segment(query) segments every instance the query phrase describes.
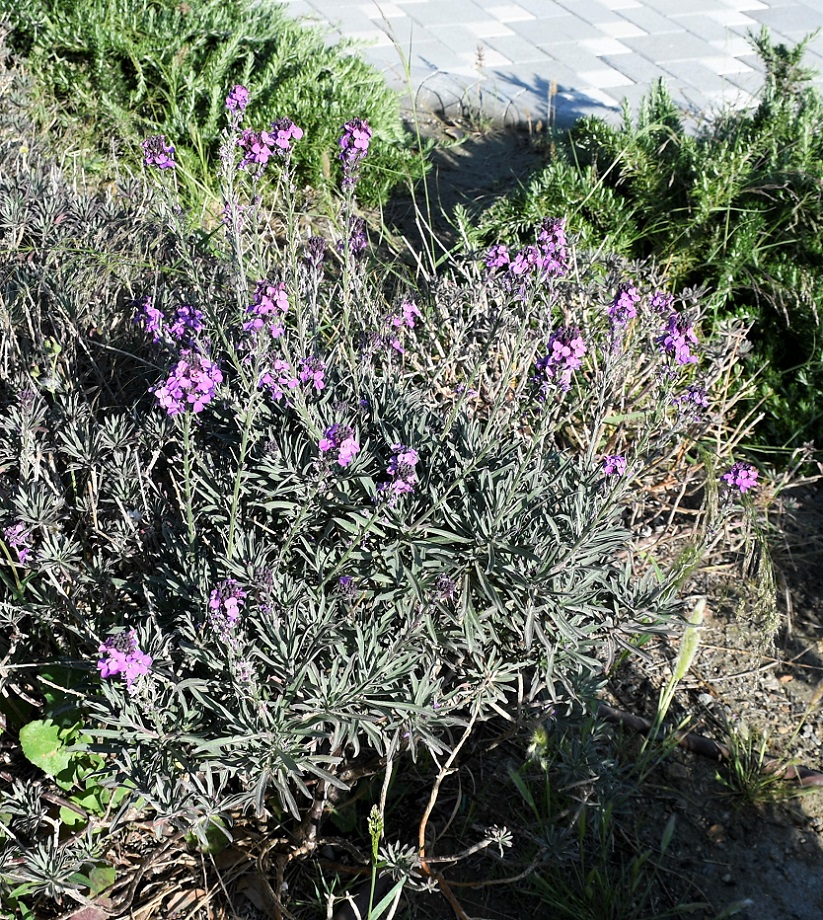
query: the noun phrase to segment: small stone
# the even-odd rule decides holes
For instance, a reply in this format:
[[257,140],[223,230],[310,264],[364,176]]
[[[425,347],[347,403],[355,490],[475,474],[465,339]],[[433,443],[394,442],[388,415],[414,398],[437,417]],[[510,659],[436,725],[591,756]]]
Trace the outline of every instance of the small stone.
[[683,781],[689,779],[689,770],[685,765],[675,762],[665,764],[663,771],[667,779],[674,781]]
[[727,873],[722,876],[722,881],[727,884],[734,884],[734,879],[731,873]]

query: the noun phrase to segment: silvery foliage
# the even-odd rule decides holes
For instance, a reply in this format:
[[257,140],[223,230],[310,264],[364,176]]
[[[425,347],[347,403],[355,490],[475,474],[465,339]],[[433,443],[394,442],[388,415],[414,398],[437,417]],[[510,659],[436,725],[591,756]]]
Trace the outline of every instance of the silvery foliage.
[[[313,295],[295,246],[263,247],[264,227],[250,219],[232,241],[183,228],[183,216],[133,185],[97,195],[78,194],[61,174],[31,156],[24,169],[7,146],[0,196],[0,228],[25,259],[5,247],[2,268],[2,510],[6,521],[22,520],[31,529],[34,560],[22,584],[5,579],[18,633],[17,661],[33,654],[60,658],[78,672],[88,717],[115,776],[128,780],[160,815],[195,828],[229,807],[302,816],[320,789],[345,788],[399,751],[444,753],[471,717],[517,719],[592,698],[615,654],[668,627],[674,614],[671,585],[656,572],[635,573],[623,522],[624,484],[603,479],[595,433],[580,434],[591,418],[602,427],[604,392],[625,370],[593,293],[578,280],[520,296],[490,288],[469,261],[414,294],[427,323],[404,339],[405,353],[374,345],[392,307],[384,291],[409,285],[373,265],[335,264]],[[135,304],[147,294],[164,307],[194,303],[207,317],[202,342],[224,371],[217,398],[196,416],[166,417],[149,392],[175,361],[173,342],[153,343],[134,322]],[[549,406],[536,403],[528,388],[535,358],[549,326],[573,310],[597,359],[575,385]],[[286,332],[275,344],[241,345],[238,332],[259,276],[284,279],[291,303]],[[295,363],[306,353],[327,363],[326,389],[275,402],[256,386],[271,346]],[[153,668],[129,690],[118,679],[101,681],[95,665],[100,641],[122,627],[134,628]],[[392,502],[380,498],[395,443],[419,453],[416,488]],[[222,634],[209,621],[209,598],[216,585],[231,577],[247,592],[241,618]],[[334,422],[351,426],[362,449],[345,469],[323,460],[317,442]],[[604,304],[614,268],[587,268]],[[630,353],[652,368],[663,359],[652,348]]]

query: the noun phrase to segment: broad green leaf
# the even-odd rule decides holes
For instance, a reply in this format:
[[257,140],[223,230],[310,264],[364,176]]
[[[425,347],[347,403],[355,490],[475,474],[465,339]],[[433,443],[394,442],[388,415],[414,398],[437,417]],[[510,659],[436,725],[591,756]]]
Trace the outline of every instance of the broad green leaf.
[[61,738],[62,731],[60,727],[50,719],[31,721],[21,729],[19,734],[21,746],[24,754],[30,762],[41,769],[48,775],[53,777],[69,768],[71,757],[69,750]]

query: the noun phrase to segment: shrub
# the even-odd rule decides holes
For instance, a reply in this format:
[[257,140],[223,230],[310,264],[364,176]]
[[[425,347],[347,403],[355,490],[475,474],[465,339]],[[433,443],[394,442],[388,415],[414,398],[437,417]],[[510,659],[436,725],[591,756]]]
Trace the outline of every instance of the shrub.
[[759,390],[766,398],[761,437],[772,445],[797,444],[821,433],[823,374],[817,305],[823,297],[823,259],[820,245],[823,211],[820,189],[823,173],[823,102],[801,62],[807,39],[793,48],[773,44],[765,30],[750,39],[765,65],[766,77],[756,108],[730,113],[706,123],[697,134],[687,132],[682,114],[661,81],[653,86],[633,121],[627,108],[620,128],[593,117],[584,118],[554,141],[555,158],[528,180],[521,191],[493,206],[483,220],[487,240],[501,233],[526,235],[535,216],[547,211],[567,214],[570,226],[587,245],[637,258],[652,258],[665,269],[672,286],[706,284],[712,290],[713,317],[745,316],[754,321],[750,373],[754,376],[766,365]]
[[[744,335],[739,327],[705,343],[699,340],[700,293],[666,294],[638,265],[574,253],[560,220],[545,220],[519,253],[500,244],[418,284],[373,257],[356,198],[375,141],[362,119],[347,122],[340,240],[301,239],[291,193],[300,132],[285,123],[265,168],[276,173],[262,201],[257,170],[240,168],[251,148],[238,145],[244,113],[235,103],[220,148],[221,195],[228,205],[218,234],[187,226],[175,196],[177,148],[156,137],[143,148],[153,193],[136,181],[91,196],[14,140],[1,148],[2,311],[0,482],[3,660],[13,674],[49,660],[40,682],[8,684],[10,729],[32,724],[23,702],[34,693],[45,697],[42,725],[22,730],[26,756],[55,779],[83,821],[57,848],[61,823],[20,789],[0,820],[14,860],[0,871],[5,899],[18,907],[97,891],[106,856],[101,826],[113,834],[136,806],[210,851],[250,814],[265,831],[261,855],[285,861],[316,850],[324,811],[347,788],[405,755],[453,758],[475,725],[500,716],[515,722],[592,699],[614,657],[675,626],[677,575],[636,561],[623,515],[639,483],[695,477],[710,442],[721,443],[724,402]],[[418,849],[399,846],[390,859],[425,871]],[[276,216],[287,228],[280,246],[266,235]],[[42,735],[57,761],[33,753]]]
[[343,123],[353,111],[368,119],[380,141],[375,154],[365,166],[360,199],[372,203],[384,200],[393,186],[421,170],[421,158],[413,155],[400,121],[397,97],[374,68],[360,60],[347,43],[328,46],[320,29],[302,24],[284,13],[282,4],[237,0],[38,0],[28,3],[0,0],[0,16],[11,21],[10,48],[23,55],[45,101],[44,119],[58,118],[75,148],[80,137],[105,154],[114,142],[125,163],[134,166],[138,142],[148,135],[165,134],[178,145],[186,193],[191,203],[218,196],[214,181],[227,86],[248,83],[253,72],[255,85],[249,102],[249,123],[262,131],[275,118],[288,115],[306,130],[306,141],[294,155],[300,181],[322,189],[338,176],[336,160],[328,156]]

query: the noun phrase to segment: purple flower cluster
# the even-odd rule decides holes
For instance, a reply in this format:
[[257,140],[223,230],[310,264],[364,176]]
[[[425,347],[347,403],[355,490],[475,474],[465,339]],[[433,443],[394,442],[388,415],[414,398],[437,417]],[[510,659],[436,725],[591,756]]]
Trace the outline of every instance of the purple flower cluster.
[[758,472],[752,465],[738,460],[726,473],[722,475],[721,479],[726,482],[729,487],[737,489],[740,493],[744,494],[750,489],[756,489],[758,485]]
[[390,326],[392,330],[389,341],[390,347],[402,355],[405,351],[400,340],[396,333],[396,330],[401,331],[405,328],[414,329],[416,324],[415,320],[422,319],[422,315],[414,302],[407,298],[403,300],[400,306],[400,313],[392,316],[389,321]]
[[353,188],[358,181],[361,162],[367,153],[372,136],[372,131],[366,120],[359,119],[352,119],[343,125],[342,134],[339,140],[340,152],[339,156],[343,169],[343,188]]
[[190,350],[183,350],[179,360],[165,381],[151,389],[155,396],[160,407],[166,410],[169,416],[174,416],[183,412],[190,408],[192,412],[199,413],[214,398],[217,386],[222,382],[223,376],[217,365],[204,356]]
[[246,592],[235,579],[229,578],[218,582],[217,586],[211,591],[208,604],[208,623],[213,632],[224,642],[228,641],[232,630],[239,619],[247,596]]
[[15,550],[17,554],[19,563],[25,566],[33,551],[30,543],[31,537],[31,533],[21,521],[15,524],[5,528],[4,533],[5,540],[9,547]]
[[603,460],[603,472],[605,476],[621,476],[625,474],[627,466],[627,461],[625,457],[621,455],[606,455]]
[[336,423],[325,430],[324,435],[319,442],[319,449],[323,454],[335,450],[337,454],[336,461],[338,465],[345,468],[350,464],[361,448],[355,439],[354,432],[351,427]]
[[636,288],[633,284],[629,283],[620,286],[616,295],[608,309],[608,315],[613,328],[627,325],[629,321],[637,316],[637,305],[640,300],[640,295]]
[[289,305],[285,284],[283,282],[273,283],[261,279],[257,284],[254,302],[246,308],[245,314],[250,318],[243,323],[242,327],[245,332],[258,333],[266,324],[272,338],[277,339],[285,333],[283,318],[288,311]]
[[691,347],[698,345],[698,340],[693,328],[686,317],[676,312],[672,312],[669,316],[667,325],[662,334],[655,341],[660,347],[662,352],[673,358],[678,365],[684,365],[696,363],[699,358],[691,353]]
[[393,455],[386,471],[392,479],[388,482],[378,485],[378,495],[387,495],[389,504],[394,504],[401,495],[411,493],[418,481],[415,467],[419,459],[418,451],[399,443],[391,445]]
[[543,280],[554,277],[563,277],[568,269],[564,218],[545,218],[538,232],[536,244],[529,244],[512,256],[506,244],[495,244],[489,248],[484,259],[488,277],[496,276],[504,272],[504,282],[509,290],[513,290],[518,286],[521,294],[526,290],[522,282],[531,277],[537,277]]
[[326,241],[323,237],[317,236],[312,236],[306,242],[303,252],[303,258],[306,265],[318,276],[322,273],[322,268],[325,257],[326,249]]
[[573,372],[581,366],[583,357],[587,351],[587,347],[577,327],[564,327],[552,333],[547,344],[547,353],[536,361],[536,373],[532,380],[538,387],[538,397],[541,401],[545,400],[552,384],[559,386],[561,390],[566,391],[570,389]]
[[697,384],[693,384],[688,386],[685,392],[681,394],[673,396],[671,400],[672,404],[676,406],[681,413],[690,415],[694,421],[699,420],[703,413],[704,409],[708,408],[708,397],[705,388]]
[[247,88],[240,84],[236,84],[229,93],[225,101],[226,109],[232,113],[243,113],[248,105],[249,97],[249,92]]
[[341,254],[345,253],[347,246],[349,254],[356,258],[362,255],[366,250],[368,243],[366,232],[366,224],[364,219],[356,216],[349,217],[348,226],[349,235],[347,241],[343,240],[339,240],[337,244],[337,249]]
[[173,318],[170,322],[162,310],[154,306],[150,297],[146,296],[138,308],[138,312],[135,321],[142,321],[147,332],[152,335],[153,343],[161,342],[163,331],[176,341],[186,344],[191,344],[196,335],[204,330],[203,315],[201,310],[186,304],[179,305]]
[[168,332],[175,341],[190,343],[196,335],[204,330],[203,312],[199,309],[183,303],[178,307],[174,318],[167,328]]
[[107,678],[122,675],[125,681],[127,690],[133,693],[133,685],[138,678],[149,673],[152,663],[152,658],[140,650],[137,643],[136,633],[133,628],[110,637],[100,645],[98,651],[102,658],[96,663],[102,678]]
[[650,297],[649,304],[652,311],[663,316],[668,316],[672,311],[674,300],[674,296],[668,293],[661,291],[657,291]]
[[320,392],[325,388],[325,381],[324,377],[326,369],[325,363],[318,358],[313,356],[302,358],[298,375],[300,382],[314,388],[315,391]]
[[271,369],[263,373],[258,383],[258,388],[267,390],[273,399],[277,401],[283,399],[286,393],[297,388],[300,382],[297,377],[292,374],[290,363],[282,359],[275,359],[272,363]]
[[541,269],[546,277],[562,277],[568,272],[568,263],[567,242],[565,232],[565,218],[544,218],[538,233],[538,244],[541,250],[542,258]]
[[238,165],[238,169],[244,170],[255,163],[258,167],[258,175],[262,172],[269,160],[275,155],[286,156],[291,152],[293,142],[301,139],[304,133],[302,129],[296,125],[288,118],[282,118],[272,122],[269,131],[256,132],[246,128],[237,140],[237,144],[244,153],[243,158]]
[[142,142],[142,146],[144,153],[144,167],[156,167],[160,169],[174,169],[176,165],[174,158],[175,149],[173,145],[167,143],[165,135],[155,135],[148,138]]
[[272,364],[271,369],[265,372],[261,377],[258,384],[259,388],[267,390],[273,399],[278,401],[284,398],[287,393],[296,389],[303,383],[305,389],[313,388],[317,393],[325,389],[325,376],[326,364],[318,358],[310,356],[301,359],[299,368],[295,374],[289,363],[282,359],[275,359]]

